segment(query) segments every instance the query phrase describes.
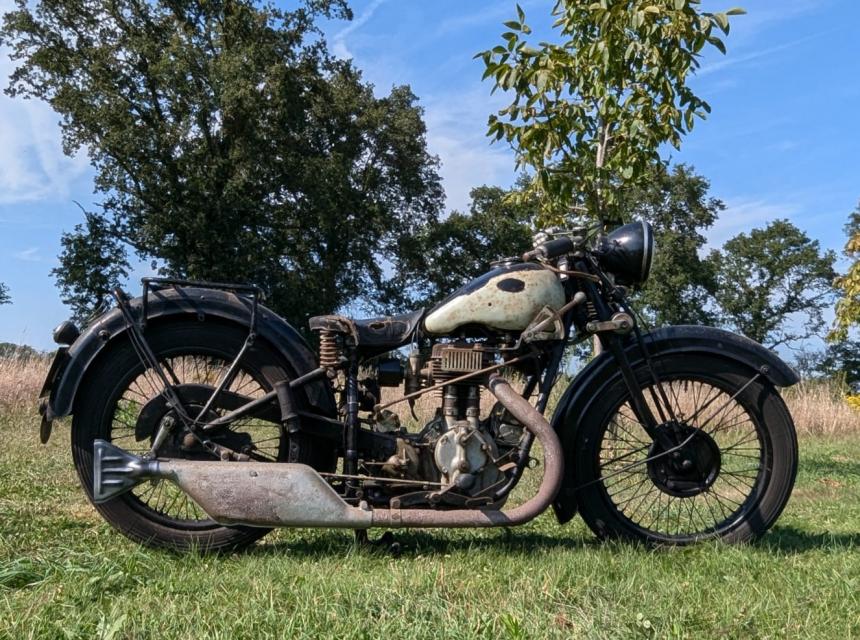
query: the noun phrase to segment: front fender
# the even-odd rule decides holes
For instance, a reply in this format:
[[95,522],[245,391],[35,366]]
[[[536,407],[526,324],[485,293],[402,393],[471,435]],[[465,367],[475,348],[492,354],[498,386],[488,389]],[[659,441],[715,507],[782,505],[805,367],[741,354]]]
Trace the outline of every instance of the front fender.
[[[681,325],[662,328],[644,335],[643,339],[651,356],[682,353],[707,353],[740,363],[759,373],[777,387],[787,387],[799,382],[798,374],[776,354],[748,338],[723,330],[710,327]],[[554,412],[551,423],[562,443],[566,461],[572,460],[571,451],[578,426],[579,417],[585,414],[593,402],[599,402],[605,385],[613,381],[618,368],[610,352],[603,352],[582,369],[564,392]],[[567,464],[564,482],[553,506],[559,522],[563,523],[568,521],[577,513],[572,471]],[[637,342],[631,335],[623,347],[633,369],[645,360]]]
[[[87,372],[113,341],[126,334],[127,326],[120,310],[115,308],[92,323],[68,349],[63,367],[51,388],[44,415],[48,421],[69,415],[73,412],[76,393]],[[249,327],[252,304],[250,300],[226,291],[190,287],[178,289],[172,288],[150,292],[147,308],[147,327],[173,317],[190,316],[204,322],[208,317]],[[305,340],[291,325],[269,309],[259,305],[256,320],[257,339],[266,341],[285,358],[298,376],[317,368],[315,356]],[[330,388],[322,381],[304,386],[310,404],[325,415],[332,415],[337,411]],[[136,298],[129,303],[136,315],[141,312],[142,298]]]

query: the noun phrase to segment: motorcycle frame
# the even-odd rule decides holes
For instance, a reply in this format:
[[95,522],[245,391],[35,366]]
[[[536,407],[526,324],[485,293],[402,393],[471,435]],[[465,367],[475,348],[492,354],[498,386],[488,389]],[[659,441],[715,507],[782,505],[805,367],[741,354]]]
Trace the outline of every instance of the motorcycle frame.
[[[189,430],[204,448],[223,460],[243,460],[242,455],[211,441],[206,432],[216,427],[272,407],[276,402],[280,411],[280,423],[289,431],[300,431],[330,439],[336,434],[331,428],[322,433],[321,424],[339,427],[344,464],[343,474],[336,474],[344,479],[344,499],[360,497],[358,469],[360,436],[367,441],[392,441],[390,437],[361,429],[359,417],[358,383],[359,355],[354,346],[346,351],[344,397],[346,410],[343,422],[312,412],[296,411],[290,400],[293,391],[328,374],[327,368],[318,367],[208,423],[201,423],[200,418],[224,390],[256,336],[257,307],[262,294],[259,288],[252,285],[221,283],[205,283],[169,278],[144,278],[143,282],[142,303],[139,318],[135,318],[127,295],[118,288],[113,293],[125,319],[132,342],[144,366],[152,366],[164,386],[163,392]],[[161,369],[145,338],[149,292],[157,288],[191,286],[224,290],[250,297],[252,302],[247,339],[201,411],[193,418],[189,415],[180,398],[173,392],[166,373]],[[649,435],[667,449],[675,445],[658,425],[657,418],[650,409],[641,388],[637,383],[622,342],[622,336],[634,330],[641,343],[641,336],[633,312],[629,316],[633,325],[622,332],[605,330],[588,331],[589,325],[600,326],[610,320],[618,309],[631,310],[623,289],[616,287],[594,261],[581,258],[575,262],[576,272],[593,274],[603,290],[599,291],[593,279],[569,277],[564,280],[568,301],[560,317],[564,335],[548,348],[532,349],[529,353],[483,370],[462,376],[457,380],[466,380],[529,357],[537,360],[537,370],[529,375],[521,395],[527,401],[537,388],[536,410],[543,415],[546,410],[550,393],[556,382],[565,349],[570,344],[597,334],[605,350],[611,353],[631,394],[633,410]],[[492,494],[492,502],[503,500],[517,485],[530,461],[530,452],[536,436],[527,430],[517,450],[515,465],[503,485]],[[652,397],[664,423],[666,419],[661,404],[671,412],[671,405],[665,397],[657,375],[642,344],[648,366],[660,393]],[[156,437],[149,456],[154,458],[160,442],[166,435],[161,428]],[[579,291],[584,292],[587,312],[583,313],[574,298]],[[417,396],[433,391],[438,385],[418,391]],[[573,327],[577,328],[577,339],[571,341],[570,334]],[[298,415],[306,420],[295,420]]]

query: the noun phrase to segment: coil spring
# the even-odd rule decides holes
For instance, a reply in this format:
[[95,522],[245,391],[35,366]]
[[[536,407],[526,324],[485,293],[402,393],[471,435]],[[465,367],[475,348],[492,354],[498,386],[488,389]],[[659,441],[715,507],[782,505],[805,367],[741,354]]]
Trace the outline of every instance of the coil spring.
[[319,354],[320,366],[326,368],[336,367],[339,363],[341,354],[337,339],[337,335],[331,331],[324,330],[320,332],[320,343]]

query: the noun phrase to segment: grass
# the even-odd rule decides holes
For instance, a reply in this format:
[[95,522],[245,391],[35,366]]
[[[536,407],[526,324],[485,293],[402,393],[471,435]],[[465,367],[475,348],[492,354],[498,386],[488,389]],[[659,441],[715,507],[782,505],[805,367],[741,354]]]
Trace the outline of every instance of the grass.
[[[629,545],[598,543],[579,521],[560,527],[549,514],[513,530],[397,532],[405,551],[397,559],[379,551],[354,549],[350,533],[327,530],[285,530],[274,532],[248,552],[226,556],[177,555],[144,549],[126,540],[99,519],[78,488],[69,453],[68,424],[58,424],[48,447],[39,446],[32,397],[40,377],[16,369],[0,364],[0,524],[0,638],[572,638],[691,638],[860,637],[860,431],[854,422],[837,424],[807,398],[806,413],[796,412],[801,432],[801,468],[793,500],[773,531],[757,544],[739,548],[710,543],[675,551],[653,551]],[[801,390],[788,400],[799,407]]]

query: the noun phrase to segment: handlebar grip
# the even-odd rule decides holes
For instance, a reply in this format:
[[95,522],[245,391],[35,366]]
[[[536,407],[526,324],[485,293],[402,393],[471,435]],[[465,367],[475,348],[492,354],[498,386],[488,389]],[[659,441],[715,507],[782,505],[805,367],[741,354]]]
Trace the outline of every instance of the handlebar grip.
[[541,244],[533,250],[523,254],[522,259],[527,262],[538,258],[551,259],[574,251],[575,245],[572,238],[568,237],[561,237]]

